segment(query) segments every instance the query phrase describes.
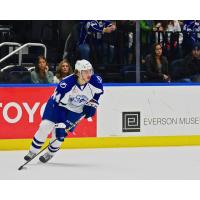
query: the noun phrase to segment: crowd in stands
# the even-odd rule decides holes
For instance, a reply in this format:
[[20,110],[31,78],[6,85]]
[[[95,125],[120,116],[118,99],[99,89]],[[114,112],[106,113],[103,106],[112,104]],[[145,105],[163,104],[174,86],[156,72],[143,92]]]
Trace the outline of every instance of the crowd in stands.
[[[90,61],[93,65],[97,74],[101,75],[105,82],[135,82],[136,70],[136,51],[140,51],[141,61],[141,82],[200,82],[200,21],[196,20],[140,20],[140,49],[135,49],[136,43],[135,39],[136,33],[136,21],[130,20],[119,20],[115,21],[107,20],[84,20],[82,21],[75,21],[72,25],[66,40],[63,44],[64,51],[56,60],[53,65],[49,64],[47,60],[52,60],[53,56],[46,58],[40,55],[37,60],[35,66],[32,71],[22,70],[25,74],[30,74],[30,78],[29,82],[34,83],[57,83],[65,77],[69,75],[73,72],[73,67],[77,59],[85,59]],[[3,83],[9,79],[5,78],[5,74],[12,73],[8,70],[0,74],[0,81]],[[11,75],[11,82],[16,80]]]
[[[141,27],[141,34],[146,35],[146,40],[142,41],[145,53],[142,56],[144,67],[146,70],[146,81],[149,82],[199,82],[200,66],[200,21],[190,20],[186,21],[168,20],[163,21],[155,21],[150,23],[153,30],[146,24],[148,22],[142,21],[140,23]],[[151,47],[152,43],[154,43],[153,47],[149,55],[145,54],[147,50]],[[166,74],[168,76],[165,78],[164,78]],[[149,32],[149,34],[146,33]],[[153,40],[150,39],[153,38]]]
[[67,76],[68,76],[73,73],[72,67],[71,67],[69,62],[65,59],[61,61],[57,67],[55,74],[55,77],[52,71],[49,71],[49,69],[47,61],[45,57],[43,56],[39,56],[36,63],[35,68],[31,73],[31,79],[32,83],[36,83],[40,84],[47,83],[58,83],[64,78]]

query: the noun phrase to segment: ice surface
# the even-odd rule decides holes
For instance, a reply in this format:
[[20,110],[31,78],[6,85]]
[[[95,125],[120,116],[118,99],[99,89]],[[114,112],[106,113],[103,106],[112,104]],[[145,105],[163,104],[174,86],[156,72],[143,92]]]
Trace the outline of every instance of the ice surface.
[[37,157],[23,168],[20,172],[18,169],[24,162],[23,158],[27,151],[0,151],[0,180],[9,179],[59,179],[57,180],[66,179],[64,180],[79,179],[105,179],[103,180],[112,179],[163,179],[200,179],[200,146],[194,146],[192,147],[172,147],[124,148],[80,149],[60,150],[50,162],[45,164],[40,163]]

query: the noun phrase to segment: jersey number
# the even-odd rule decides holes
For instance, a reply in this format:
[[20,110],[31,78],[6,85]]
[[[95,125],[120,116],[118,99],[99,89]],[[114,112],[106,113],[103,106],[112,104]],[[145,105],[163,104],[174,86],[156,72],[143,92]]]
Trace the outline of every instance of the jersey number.
[[61,96],[61,94],[60,94],[55,91],[52,97],[54,101],[55,100],[58,104],[59,103]]

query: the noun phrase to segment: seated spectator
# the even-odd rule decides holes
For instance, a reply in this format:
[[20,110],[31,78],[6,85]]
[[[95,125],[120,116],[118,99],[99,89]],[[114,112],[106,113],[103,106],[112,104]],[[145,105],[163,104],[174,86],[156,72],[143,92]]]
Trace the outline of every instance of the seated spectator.
[[53,83],[53,78],[54,76],[52,72],[50,71],[49,70],[48,64],[46,58],[43,56],[39,56],[36,63],[35,70],[31,72],[31,77],[32,83],[37,83],[35,84],[41,83],[39,84],[46,83]]
[[183,79],[187,82],[200,82],[200,44],[198,43],[194,43],[196,44],[193,44],[192,50],[190,54],[185,57],[184,62],[184,72],[183,70],[184,76],[185,78]]
[[170,78],[168,72],[168,63],[167,58],[162,55],[162,48],[160,44],[158,43],[156,43],[153,45],[152,52],[149,56],[148,54],[145,61],[146,69],[146,73],[148,80],[148,81],[153,82],[170,82]]
[[61,61],[58,66],[56,70],[56,75],[54,77],[54,83],[58,83],[64,78],[67,76],[68,76],[73,73],[72,67],[71,66],[69,62],[65,59]]

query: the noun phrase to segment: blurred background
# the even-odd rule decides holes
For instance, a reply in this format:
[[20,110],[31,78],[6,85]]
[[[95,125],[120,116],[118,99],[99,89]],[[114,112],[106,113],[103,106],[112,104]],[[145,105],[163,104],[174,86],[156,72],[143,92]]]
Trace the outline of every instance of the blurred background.
[[[88,59],[92,64],[96,74],[100,75],[105,83],[143,83],[154,82],[158,83],[183,82],[200,82],[200,20],[107,20],[85,20],[83,21],[73,20],[2,20],[0,22],[0,83],[56,83],[66,76],[73,72],[68,69],[73,68],[77,59]],[[52,72],[43,76],[40,62],[44,58],[46,65],[46,72]],[[38,82],[33,81],[33,72],[40,74],[42,79]],[[67,63],[68,68],[64,70],[63,63]],[[47,76],[55,76],[51,79]]]

